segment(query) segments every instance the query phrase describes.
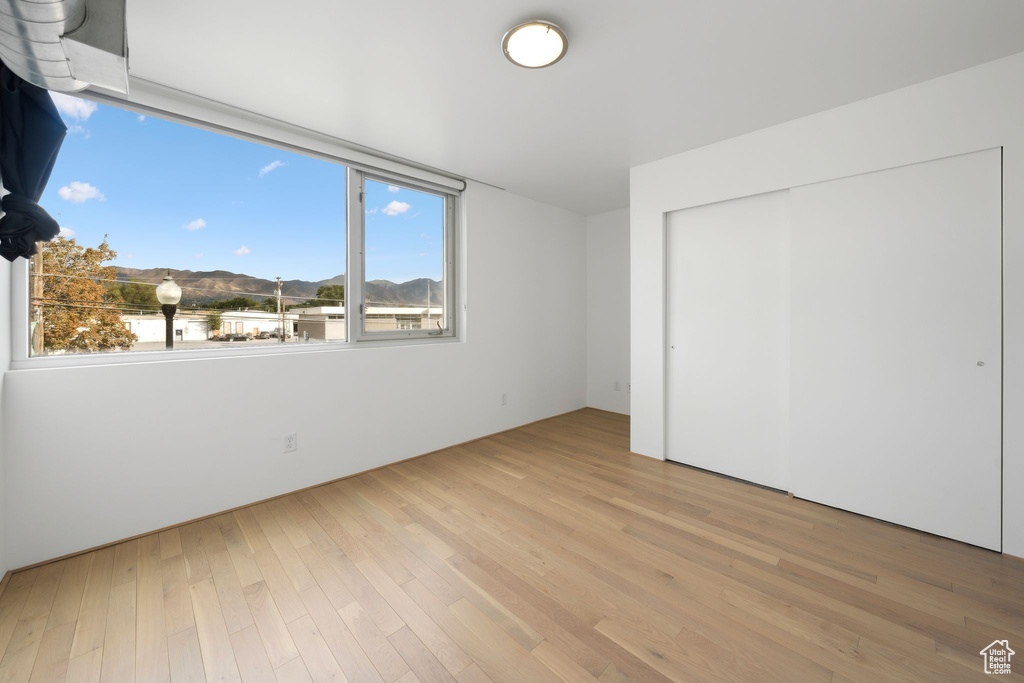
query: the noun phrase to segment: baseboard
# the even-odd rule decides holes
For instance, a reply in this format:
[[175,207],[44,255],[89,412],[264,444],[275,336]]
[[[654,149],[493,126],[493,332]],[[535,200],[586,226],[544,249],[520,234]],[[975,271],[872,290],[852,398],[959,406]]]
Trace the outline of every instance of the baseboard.
[[600,408],[589,404],[586,408],[597,411],[614,415],[621,416],[629,417],[631,413],[625,413],[617,410],[613,410],[605,408]]
[[795,496],[790,492],[767,485],[718,472],[678,461],[665,459],[665,463],[697,471],[717,477],[726,479],[776,493],[787,495],[789,499]]
[[205,515],[156,529],[70,553],[54,558],[45,560],[8,571],[0,590],[0,594],[11,574],[35,568],[134,540],[233,512],[239,510],[310,490],[389,467],[411,461],[512,431],[586,410],[597,410],[584,407],[529,422],[455,444],[439,449],[326,481]]

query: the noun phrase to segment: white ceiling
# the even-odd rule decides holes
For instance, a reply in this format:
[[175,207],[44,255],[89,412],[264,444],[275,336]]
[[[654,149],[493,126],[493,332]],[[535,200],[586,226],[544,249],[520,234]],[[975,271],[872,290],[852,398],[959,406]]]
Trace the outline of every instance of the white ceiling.
[[[382,2],[246,0],[128,0],[131,74],[475,179],[588,215],[628,205],[629,167],[952,72],[1024,50],[1024,2],[1017,0],[557,0],[535,3],[483,0],[387,0]],[[568,32],[570,47],[566,58],[549,69],[527,70],[512,66],[499,51],[504,30],[528,18],[552,19]]]

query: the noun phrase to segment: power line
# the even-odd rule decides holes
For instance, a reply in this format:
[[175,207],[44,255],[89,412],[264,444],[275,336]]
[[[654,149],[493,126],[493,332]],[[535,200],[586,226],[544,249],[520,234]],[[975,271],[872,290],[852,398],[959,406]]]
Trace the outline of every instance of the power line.
[[[124,284],[136,284],[157,287],[157,283],[141,282],[129,280],[111,279],[86,276],[51,273],[32,273],[31,275],[37,277],[45,277],[78,279],[96,282],[106,282]],[[195,292],[212,292],[222,295],[226,298],[233,298],[243,296],[256,296],[272,298],[276,295],[272,292],[268,293],[248,291],[228,291],[212,288],[201,288],[185,286],[180,289]],[[312,293],[311,295],[282,295],[282,298],[299,301],[313,300],[343,302],[343,299],[336,299],[317,297]]]
[[[160,304],[134,304],[130,302],[116,302],[101,300],[83,300],[37,297],[31,297],[32,304],[45,307],[67,304],[94,304],[93,308],[101,307],[105,310],[117,310],[141,313],[145,314],[149,313],[156,314],[160,313]],[[178,312],[186,315],[193,311],[197,314],[210,313],[225,313],[240,312],[233,309],[185,308],[179,308]],[[258,309],[252,312],[266,312]]]
[[[130,310],[142,309],[143,307],[147,307],[157,310],[160,308],[160,304],[134,304],[130,302],[118,302],[102,300],[83,300],[39,297],[32,297],[32,301],[36,302],[41,301],[47,302],[76,303],[103,304]],[[122,306],[117,306],[120,304],[125,304]]]
[[63,303],[47,303],[42,305],[41,308],[71,308],[87,310],[99,310],[116,312],[121,313],[133,310],[114,307]]
[[[242,275],[232,276],[205,276],[198,275],[194,276],[173,276],[175,281],[184,280],[240,280],[244,279],[259,280],[267,282],[273,286],[274,282],[265,278],[254,276],[246,276]],[[145,280],[140,280],[132,279],[130,280],[115,280],[119,282],[128,282],[156,286],[160,283],[152,283]],[[74,277],[81,277],[77,276],[62,275],[58,273],[31,273],[34,275],[44,275]],[[302,282],[310,282],[310,284],[316,284],[318,283],[302,280]],[[284,280],[285,283],[297,280]],[[112,266],[104,266],[104,268],[108,268]],[[332,286],[330,285],[320,285],[323,286]]]
[[[134,313],[140,315],[159,315],[159,311],[141,309],[135,305],[118,305],[113,302],[107,302],[87,300],[74,300],[48,299],[33,297],[32,301],[34,305],[43,308],[72,308],[84,310],[98,310],[118,312],[122,315]],[[176,316],[203,315],[217,314],[229,316],[233,313],[243,312],[264,313],[267,317],[276,316],[276,312],[259,309],[253,311],[228,309],[203,309],[179,309]],[[390,306],[401,308],[408,308],[415,311],[424,310],[424,306]],[[428,318],[433,316],[428,313]]]
[[[227,291],[218,289],[190,287],[186,286],[181,289],[196,292],[213,292],[222,296],[221,301],[229,300],[233,298],[252,296],[264,297],[264,302],[275,297],[276,293],[269,293],[242,291]],[[32,273],[33,276],[52,277],[87,280],[95,282],[108,282],[124,284],[138,284],[156,287],[156,284],[151,283],[99,278],[87,276],[57,274],[52,273]],[[346,300],[321,297],[314,295],[286,295],[282,294],[280,298],[303,302],[311,301],[328,302],[334,302],[334,305],[344,305]],[[422,308],[425,304],[405,304],[398,302],[390,302],[366,300],[365,305],[388,307]],[[440,307],[444,304],[436,304],[429,302],[426,307]],[[159,304],[133,304],[137,306],[159,306]],[[208,309],[212,310],[228,310],[226,309]]]

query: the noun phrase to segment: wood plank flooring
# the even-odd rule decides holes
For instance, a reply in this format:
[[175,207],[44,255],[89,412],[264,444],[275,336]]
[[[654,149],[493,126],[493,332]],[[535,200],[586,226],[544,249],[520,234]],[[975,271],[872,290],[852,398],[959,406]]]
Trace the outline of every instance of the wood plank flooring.
[[0,681],[336,681],[404,683],[438,681],[852,681],[984,679],[979,651],[995,639],[1007,639],[1021,654],[1015,677],[1024,678],[1024,562],[628,452],[628,417],[587,409],[279,499],[14,574],[0,599]]

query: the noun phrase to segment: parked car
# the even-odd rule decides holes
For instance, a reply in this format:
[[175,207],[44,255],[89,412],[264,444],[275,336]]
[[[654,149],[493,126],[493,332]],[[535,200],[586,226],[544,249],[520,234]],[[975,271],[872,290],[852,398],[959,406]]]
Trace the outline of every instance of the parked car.
[[257,339],[271,339],[273,335],[269,332],[260,332],[259,334],[254,337]]

